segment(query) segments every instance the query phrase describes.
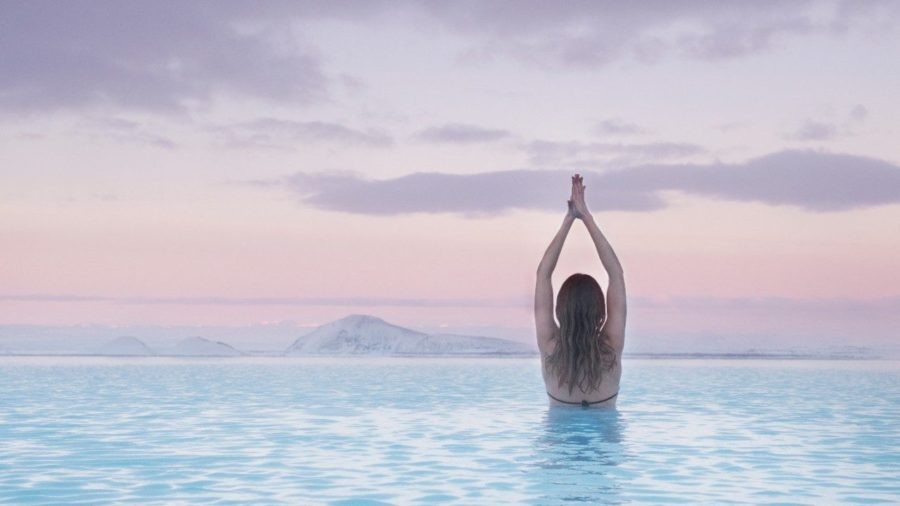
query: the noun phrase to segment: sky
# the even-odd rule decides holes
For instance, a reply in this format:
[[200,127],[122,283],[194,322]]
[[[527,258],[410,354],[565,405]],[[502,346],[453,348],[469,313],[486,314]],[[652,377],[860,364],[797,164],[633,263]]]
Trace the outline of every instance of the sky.
[[[0,3],[0,326],[209,326],[254,329],[274,325],[292,334],[353,313],[367,313],[410,328],[533,340],[533,292],[536,267],[565,214],[572,173],[583,174],[587,202],[623,265],[627,283],[629,347],[650,350],[654,343],[707,344],[731,339],[747,345],[896,345],[900,326],[900,125],[900,4],[891,1],[479,2],[53,2],[12,0]],[[574,224],[553,277],[556,289],[574,271],[607,280],[583,224]]]

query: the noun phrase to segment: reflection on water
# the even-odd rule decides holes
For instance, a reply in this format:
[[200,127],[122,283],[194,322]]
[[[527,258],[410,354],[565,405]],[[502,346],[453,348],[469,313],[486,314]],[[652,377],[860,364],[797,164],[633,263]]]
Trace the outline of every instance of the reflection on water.
[[542,420],[542,428],[534,444],[535,462],[531,491],[540,499],[548,501],[561,501],[619,503],[620,475],[611,471],[623,462],[625,455],[623,440],[625,429],[624,417],[615,409],[585,409],[580,407],[550,406]]

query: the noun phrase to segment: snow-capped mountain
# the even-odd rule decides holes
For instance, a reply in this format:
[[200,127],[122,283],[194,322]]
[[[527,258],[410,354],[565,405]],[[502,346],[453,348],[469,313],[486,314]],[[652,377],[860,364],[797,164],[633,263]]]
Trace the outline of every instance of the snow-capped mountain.
[[218,341],[213,341],[200,337],[189,337],[180,341],[166,353],[167,355],[182,356],[239,356],[244,354],[228,344]]
[[535,354],[534,350],[526,345],[505,339],[474,336],[464,336],[445,334],[433,335],[394,325],[374,316],[355,314],[323,325],[296,340],[285,352],[286,355],[338,355],[359,354],[382,355],[526,355]]
[[155,352],[151,349],[142,341],[134,337],[127,336],[123,336],[114,339],[106,343],[93,352],[98,355],[123,356],[146,356],[155,355]]

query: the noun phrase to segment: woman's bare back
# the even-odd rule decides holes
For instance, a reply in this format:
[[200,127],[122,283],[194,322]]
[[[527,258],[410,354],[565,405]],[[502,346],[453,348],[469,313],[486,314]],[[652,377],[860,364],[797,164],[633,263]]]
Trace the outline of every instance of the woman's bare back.
[[[543,352],[541,356],[542,374],[546,391],[552,405],[582,405],[586,407],[615,407],[619,389],[622,369],[620,357],[617,356],[613,367],[607,371],[604,371],[599,388],[585,392],[581,391],[577,386],[573,388],[570,395],[567,383],[559,386],[559,378],[547,366]],[[552,353],[555,345],[551,344],[548,350],[548,354]]]

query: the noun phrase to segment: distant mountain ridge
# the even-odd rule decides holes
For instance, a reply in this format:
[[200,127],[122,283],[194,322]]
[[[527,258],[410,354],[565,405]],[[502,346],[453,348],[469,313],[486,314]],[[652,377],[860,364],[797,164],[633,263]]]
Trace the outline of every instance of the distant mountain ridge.
[[106,343],[94,352],[98,355],[119,356],[151,356],[157,354],[141,340],[130,336],[123,336],[114,339]]
[[215,357],[220,357],[241,356],[246,354],[228,344],[220,341],[214,341],[198,336],[188,337],[180,341],[167,353],[176,356]]
[[[141,334],[142,328],[74,327],[61,327],[52,335],[30,335],[35,326],[0,326],[0,356],[97,356],[120,357],[201,357],[282,356],[535,356],[537,352],[533,345],[500,338],[419,331],[395,325],[373,315],[352,314],[347,317],[324,324],[297,338],[294,324],[277,345],[266,349],[256,348],[258,339],[265,338],[266,333],[243,336],[242,346],[231,346],[231,335],[209,331],[213,335],[188,337],[198,330],[205,333],[202,328],[180,328],[163,337]],[[683,339],[679,336],[660,335],[651,339],[639,335],[632,337],[624,354],[625,358],[700,359],[773,359],[860,360],[877,359],[900,360],[900,346],[896,345],[877,348],[847,344],[797,345],[791,346],[779,345],[747,339],[729,342],[715,341],[715,345]]]
[[300,337],[285,351],[285,355],[534,355],[536,351],[524,344],[500,338],[446,334],[429,334],[391,324],[380,318],[362,314],[353,314],[343,318],[327,323]]

